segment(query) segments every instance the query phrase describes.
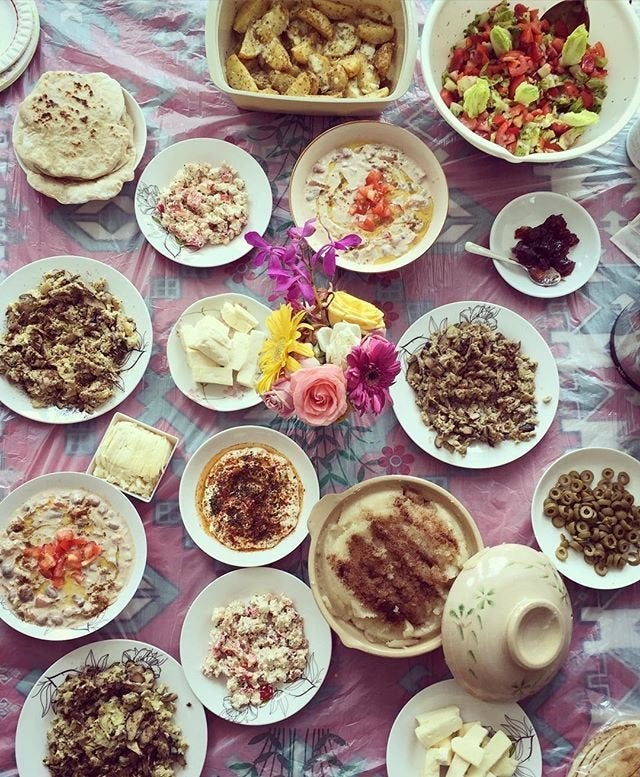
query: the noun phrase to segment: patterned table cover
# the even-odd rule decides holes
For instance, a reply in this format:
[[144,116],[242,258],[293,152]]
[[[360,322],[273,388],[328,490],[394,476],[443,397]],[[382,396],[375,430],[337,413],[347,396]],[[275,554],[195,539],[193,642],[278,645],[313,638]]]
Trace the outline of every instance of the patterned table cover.
[[[420,451],[400,428],[390,408],[378,420],[355,421],[320,431],[279,421],[261,407],[227,414],[206,411],[182,395],[174,385],[167,367],[166,346],[169,330],[181,311],[198,298],[224,291],[245,292],[265,301],[271,288],[247,257],[220,269],[202,270],[180,266],[159,255],[142,239],[133,214],[134,180],[112,201],[64,207],[30,189],[11,149],[11,128],[17,106],[44,70],[107,71],[133,93],[144,112],[150,133],[141,169],[164,147],[188,137],[220,137],[249,151],[268,173],[276,203],[268,234],[278,235],[291,223],[287,205],[288,176],[299,154],[313,136],[338,123],[337,119],[241,112],[210,84],[204,50],[205,1],[97,0],[41,0],[42,34],[37,54],[24,76],[0,96],[0,271],[3,277],[34,259],[66,253],[93,257],[113,265],[138,286],[152,314],[155,339],[150,365],[140,386],[118,409],[179,436],[180,446],[152,504],[136,503],[149,537],[148,565],[139,591],[123,615],[95,635],[72,643],[40,642],[0,625],[0,776],[15,775],[14,734],[23,699],[42,670],[82,642],[115,637],[139,638],[178,656],[179,631],[186,611],[200,589],[229,569],[204,555],[187,536],[178,512],[178,481],[188,458],[212,433],[241,424],[261,424],[286,431],[304,447],[317,467],[322,493],[339,491],[364,478],[390,473],[413,474],[439,483],[461,499],[475,517],[487,545],[509,541],[534,545],[529,512],[533,489],[544,468],[566,450],[602,445],[640,455],[640,395],[623,383],[609,359],[608,336],[617,312],[640,294],[639,270],[608,238],[638,212],[640,174],[628,161],[624,142],[630,126],[595,153],[560,165],[511,165],[478,152],[454,133],[436,113],[417,67],[410,91],[381,117],[409,129],[431,146],[444,168],[450,188],[449,216],[439,239],[425,257],[400,271],[376,275],[338,274],[338,286],[376,302],[385,311],[392,340],[398,338],[409,324],[435,306],[465,298],[504,304],[529,320],[550,344],[560,371],[561,392],[558,412],[550,431],[534,450],[516,462],[494,469],[471,471],[443,464]],[[247,728],[208,715],[209,747],[204,773],[208,777],[317,777],[385,776],[385,745],[394,717],[414,693],[449,675],[441,651],[412,660],[386,661],[345,648],[336,639],[329,674],[315,699],[300,713],[274,727]],[[568,583],[576,620],[569,659],[549,686],[524,703],[541,739],[545,777],[565,775],[568,757],[598,719],[602,706],[624,704],[639,709],[640,588],[600,593]],[[568,194],[586,207],[599,226],[603,247],[599,268],[587,286],[567,297],[547,302],[523,296],[506,285],[488,262],[463,253],[465,239],[486,244],[494,215],[514,197],[538,189]],[[26,480],[50,471],[85,470],[111,415],[62,429],[23,420],[0,405],[0,488],[4,494]],[[276,566],[307,580],[307,543]],[[429,2],[418,2],[421,23]]]

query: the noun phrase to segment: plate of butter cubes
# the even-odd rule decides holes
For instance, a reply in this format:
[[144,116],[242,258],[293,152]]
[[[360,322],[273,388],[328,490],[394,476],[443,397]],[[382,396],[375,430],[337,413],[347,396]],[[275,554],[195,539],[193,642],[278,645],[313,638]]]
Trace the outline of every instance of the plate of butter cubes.
[[170,372],[176,385],[181,392],[198,404],[216,411],[235,411],[259,404],[262,400],[255,390],[258,373],[258,358],[266,333],[266,320],[271,312],[269,308],[251,297],[235,293],[226,293],[198,300],[184,311],[170,332],[167,344],[167,355]]
[[402,709],[395,720],[388,739],[386,756],[388,777],[528,777],[542,777],[542,758],[540,744],[532,723],[522,708],[516,703],[491,703],[482,701],[470,695],[454,680],[447,680],[427,687],[414,696]]

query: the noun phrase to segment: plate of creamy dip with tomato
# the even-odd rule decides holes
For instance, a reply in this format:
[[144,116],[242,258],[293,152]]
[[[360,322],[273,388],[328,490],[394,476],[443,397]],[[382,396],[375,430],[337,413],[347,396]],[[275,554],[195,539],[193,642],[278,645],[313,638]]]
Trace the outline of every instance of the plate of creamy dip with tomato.
[[316,232],[307,239],[314,251],[330,240],[336,241],[347,234],[356,234],[362,239],[359,245],[338,255],[337,266],[359,272],[384,272],[401,267],[421,257],[435,241],[445,222],[448,204],[448,191],[445,176],[435,156],[425,144],[409,131],[393,125],[375,121],[357,121],[338,126],[320,135],[304,150],[293,169],[289,192],[290,211],[297,226],[310,219],[315,220]]

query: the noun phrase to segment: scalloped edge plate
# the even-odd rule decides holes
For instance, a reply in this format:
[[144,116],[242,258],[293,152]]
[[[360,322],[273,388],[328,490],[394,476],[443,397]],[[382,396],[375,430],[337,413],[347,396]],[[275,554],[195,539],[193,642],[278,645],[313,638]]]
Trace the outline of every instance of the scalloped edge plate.
[[[507,464],[525,455],[541,441],[551,425],[556,413],[559,397],[559,378],[556,363],[550,348],[535,328],[525,319],[509,309],[497,304],[477,301],[460,301],[437,307],[422,316],[408,328],[398,340],[398,349],[401,353],[402,371],[390,390],[393,401],[393,408],[400,425],[417,446],[435,458],[446,463],[469,469],[484,469]],[[470,445],[465,456],[435,446],[436,432],[426,426],[415,400],[415,393],[406,379],[407,363],[408,356],[421,348],[434,326],[443,326],[446,321],[457,322],[463,315],[466,320],[480,319],[485,320],[496,318],[497,329],[508,338],[521,343],[523,353],[538,363],[536,374],[536,387],[538,418],[539,422],[536,436],[525,442],[504,441],[494,447],[477,442]],[[543,401],[548,396],[550,401]]]
[[173,719],[180,728],[189,746],[186,752],[187,765],[175,769],[175,777],[200,777],[206,759],[208,732],[204,709],[192,691],[186,679],[183,667],[170,655],[158,647],[140,641],[125,639],[115,639],[89,643],[68,653],[53,663],[34,684],[24,702],[16,730],[15,751],[19,775],[31,777],[50,777],[50,772],[42,762],[47,750],[46,743],[47,730],[54,717],[50,704],[51,696],[50,690],[59,676],[88,663],[93,664],[108,663],[109,656],[115,656],[113,663],[124,656],[150,663],[158,673],[159,679],[178,695],[176,712]]

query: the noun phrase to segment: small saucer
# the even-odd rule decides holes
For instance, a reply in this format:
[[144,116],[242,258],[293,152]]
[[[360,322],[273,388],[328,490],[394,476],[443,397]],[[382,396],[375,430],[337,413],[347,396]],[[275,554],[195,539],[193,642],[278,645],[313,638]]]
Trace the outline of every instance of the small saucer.
[[580,242],[570,249],[568,256],[575,264],[574,271],[555,286],[545,287],[535,284],[524,270],[494,260],[494,265],[497,271],[510,286],[529,296],[541,298],[555,298],[567,295],[582,287],[591,277],[597,268],[601,251],[601,243],[598,228],[589,213],[580,205],[570,198],[557,193],[543,191],[526,194],[511,201],[498,214],[493,224],[490,235],[490,249],[508,258],[518,241],[514,235],[516,228],[523,226],[536,226],[544,222],[548,216],[558,214],[565,218],[569,230],[577,235]]

